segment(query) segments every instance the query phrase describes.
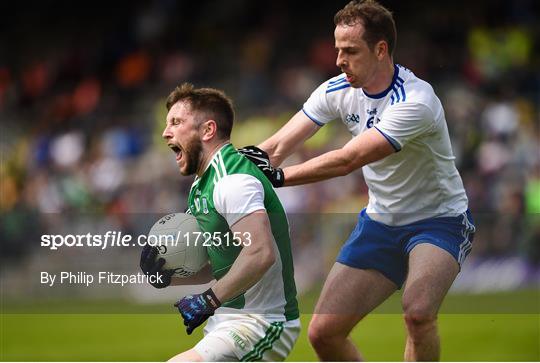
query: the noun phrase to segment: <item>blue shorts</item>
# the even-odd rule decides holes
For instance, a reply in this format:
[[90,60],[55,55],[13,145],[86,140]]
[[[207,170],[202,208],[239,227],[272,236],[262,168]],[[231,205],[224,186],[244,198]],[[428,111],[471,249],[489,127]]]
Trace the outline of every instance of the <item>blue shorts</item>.
[[408,255],[415,246],[422,243],[427,243],[435,245],[450,253],[456,260],[460,266],[471,249],[475,229],[472,217],[469,211],[457,217],[443,217],[426,219],[402,226],[389,226],[371,219],[364,208],[359,215],[358,222],[339,254],[336,262],[352,267],[362,269],[376,269],[401,288],[405,280],[408,268]]

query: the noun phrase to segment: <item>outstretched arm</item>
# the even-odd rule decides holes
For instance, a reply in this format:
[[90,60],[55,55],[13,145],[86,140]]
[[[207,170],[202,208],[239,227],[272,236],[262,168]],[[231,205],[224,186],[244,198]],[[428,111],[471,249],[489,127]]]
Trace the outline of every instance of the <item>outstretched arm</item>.
[[321,128],[316,123],[306,116],[306,115],[303,111],[299,111],[279,130],[272,136],[257,146],[267,152],[270,158],[270,161],[273,166],[278,166],[289,156],[296,150],[308,139],[316,133]]
[[375,127],[360,134],[347,143],[343,148],[331,151],[300,164],[284,168],[283,170],[285,183],[284,186],[291,186],[311,183],[339,176],[344,176],[361,167],[372,162],[379,160],[395,152],[395,150],[389,142]]

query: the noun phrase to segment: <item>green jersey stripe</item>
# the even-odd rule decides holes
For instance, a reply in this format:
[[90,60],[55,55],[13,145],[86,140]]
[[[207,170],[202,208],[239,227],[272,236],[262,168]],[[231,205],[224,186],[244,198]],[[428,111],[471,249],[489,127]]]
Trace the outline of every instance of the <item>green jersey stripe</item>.
[[220,152],[217,155],[217,163],[221,169],[222,173],[223,176],[229,175],[227,173],[223,159],[223,157],[220,150]]
[[241,358],[241,361],[253,361],[260,360],[265,351],[269,349],[273,344],[280,337],[283,330],[283,322],[276,322],[272,323],[265,333],[265,336],[255,344],[253,349]]
[[217,164],[217,160],[215,158],[211,160],[211,165],[215,171],[216,177],[214,177],[214,183],[215,183],[220,180],[223,176],[222,172],[218,166]]
[[258,361],[262,359],[263,355],[267,350],[271,349],[275,341],[276,342],[281,336],[281,334],[283,330],[283,326],[281,325],[280,325],[277,332],[277,335],[276,335],[270,339],[272,340],[269,341],[261,347],[258,353],[254,359],[252,360],[254,361]]

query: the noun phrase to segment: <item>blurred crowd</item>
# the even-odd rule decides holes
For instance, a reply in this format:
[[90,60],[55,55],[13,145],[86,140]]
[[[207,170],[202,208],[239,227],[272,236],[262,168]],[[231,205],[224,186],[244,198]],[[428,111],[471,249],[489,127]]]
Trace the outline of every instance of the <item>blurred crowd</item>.
[[[60,233],[59,215],[89,214],[105,219],[131,213],[163,213],[183,211],[192,178],[180,176],[172,154],[161,138],[166,112],[164,101],[170,91],[182,81],[223,89],[234,99],[237,116],[232,142],[238,146],[259,143],[289,119],[321,82],[338,74],[333,43],[333,15],[347,1],[318,4],[316,8],[305,2],[296,4],[283,1],[260,3],[245,0],[186,2],[163,0],[122,2],[111,8],[89,2],[77,4],[77,9],[64,9],[65,4],[38,3],[31,7],[14,4],[14,11],[2,15],[0,30],[0,111],[1,121],[0,210],[1,257],[24,256],[42,233]],[[539,4],[532,0],[464,2],[445,4],[419,1],[403,2],[380,1],[394,11],[399,32],[395,60],[432,84],[443,103],[459,169],[479,228],[472,254],[482,257],[521,256],[534,265],[540,265],[540,139]],[[283,201],[289,213],[355,213],[366,203],[367,191],[360,172],[351,176],[309,186],[280,190]],[[348,137],[339,120],[321,130],[309,145],[287,162],[296,162],[344,144]],[[295,249],[309,251],[313,239],[299,233]],[[310,260],[308,251],[298,259]]]

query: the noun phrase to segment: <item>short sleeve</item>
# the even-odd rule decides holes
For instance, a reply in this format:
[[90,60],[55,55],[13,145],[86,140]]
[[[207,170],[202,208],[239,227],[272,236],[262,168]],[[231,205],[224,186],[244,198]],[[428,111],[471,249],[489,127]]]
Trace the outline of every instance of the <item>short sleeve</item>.
[[399,103],[388,108],[382,115],[381,120],[375,127],[391,144],[398,152],[406,144],[415,138],[433,129],[435,122],[433,113],[429,107],[420,103]]
[[330,106],[328,99],[326,91],[328,87],[327,81],[318,87],[310,96],[303,106],[302,110],[306,116],[319,126],[323,126],[327,123],[339,117],[337,110],[333,110]]
[[262,184],[258,179],[251,175],[247,174],[232,174],[224,177],[217,182],[214,188],[213,196],[215,210],[226,219],[229,226],[233,226],[236,222],[248,214],[260,210],[265,209],[264,202],[264,189]]

